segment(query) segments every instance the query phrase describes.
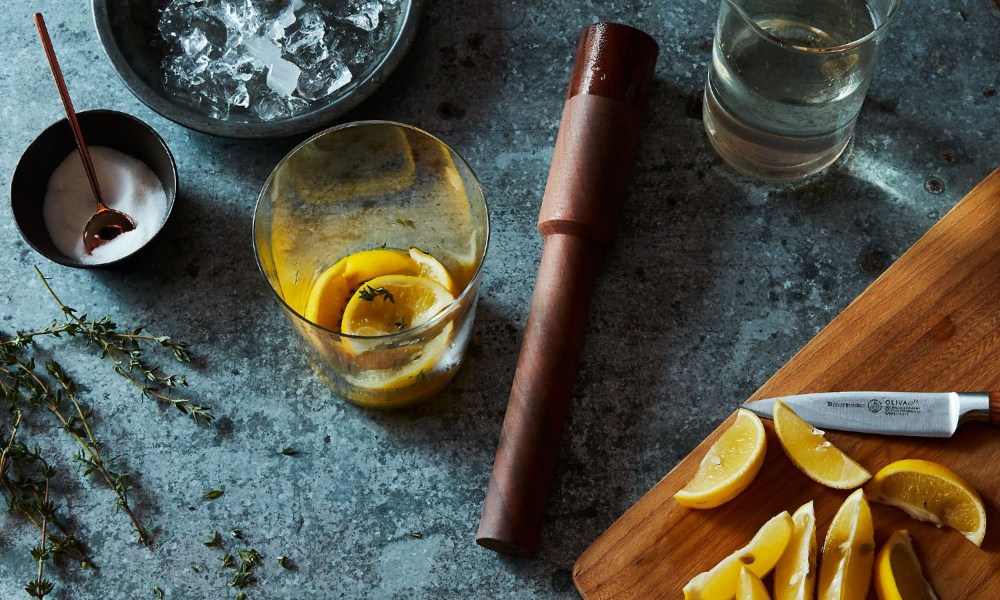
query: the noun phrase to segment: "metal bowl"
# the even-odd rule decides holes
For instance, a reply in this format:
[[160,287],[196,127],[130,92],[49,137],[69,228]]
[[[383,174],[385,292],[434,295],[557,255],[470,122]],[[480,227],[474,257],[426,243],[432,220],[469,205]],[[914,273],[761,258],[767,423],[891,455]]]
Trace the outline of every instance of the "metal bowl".
[[233,138],[269,138],[290,136],[318,129],[353,108],[374,92],[390,73],[396,68],[411,45],[415,37],[423,0],[400,0],[400,15],[387,48],[348,84],[303,113],[270,121],[226,119],[211,116],[205,109],[176,96],[163,87],[162,61],[168,49],[166,42],[158,44],[153,41],[161,39],[157,26],[160,13],[167,2],[134,2],[130,0],[93,0],[93,10],[97,33],[107,55],[123,82],[138,99],[155,111],[180,125],[208,134]]
[[78,113],[77,118],[88,146],[107,146],[143,162],[160,180],[167,198],[166,214],[157,232],[149,241],[129,255],[104,263],[86,263],[64,254],[54,244],[46,227],[43,213],[44,201],[50,178],[55,170],[68,156],[76,151],[76,144],[69,124],[64,118],[50,126],[29,145],[20,158],[11,180],[10,193],[11,208],[17,228],[27,243],[40,254],[56,263],[75,268],[104,268],[124,262],[139,254],[157,238],[172,213],[178,189],[178,178],[173,156],[161,137],[146,123],[128,114],[107,110],[92,110]]

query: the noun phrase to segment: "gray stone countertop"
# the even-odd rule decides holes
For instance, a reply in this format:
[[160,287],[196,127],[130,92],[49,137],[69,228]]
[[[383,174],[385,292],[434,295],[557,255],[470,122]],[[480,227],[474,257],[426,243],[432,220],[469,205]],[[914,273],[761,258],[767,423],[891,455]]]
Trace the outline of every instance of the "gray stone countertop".
[[[154,598],[154,585],[168,598],[232,598],[231,572],[219,569],[221,552],[201,542],[214,531],[265,556],[247,598],[576,598],[570,568],[583,550],[1000,162],[1000,6],[993,0],[921,0],[903,3],[886,42],[850,148],[835,166],[802,184],[776,185],[745,179],[720,162],[705,139],[699,98],[709,58],[718,0],[531,2],[524,0],[427,0],[417,40],[399,69],[372,98],[343,120],[378,118],[408,122],[441,136],[470,162],[487,192],[493,227],[474,335],[467,362],[453,383],[431,402],[401,413],[367,412],[332,396],[311,373],[286,320],[254,263],[249,230],[256,195],[276,162],[301,139],[251,142],[209,138],[163,119],[136,100],[116,77],[97,40],[88,4],[80,0],[29,0],[0,4],[0,112],[4,125],[0,170],[4,198],[19,155],[40,131],[63,116],[29,16],[45,12],[78,109],[111,108],[140,116],[163,136],[177,158],[182,191],[168,229],[139,262],[120,270],[74,270],[50,263],[33,252],[18,235],[6,199],[0,207],[0,333],[45,326],[59,314],[32,271],[38,264],[67,303],[92,315],[111,313],[118,321],[191,342],[194,363],[169,368],[188,376],[190,398],[213,407],[217,422],[205,428],[144,400],[79,343],[45,345],[81,383],[101,436],[138,480],[133,502],[155,529],[151,548],[141,547],[106,486],[75,471],[72,442],[43,417],[26,424],[23,438],[41,444],[57,466],[58,510],[73,523],[98,569],[50,566],[55,598]],[[477,546],[474,539],[542,247],[534,229],[580,28],[599,19],[638,25],[660,42],[661,50],[621,236],[602,266],[538,556],[529,560],[500,557]],[[36,531],[16,516],[0,516],[0,598],[20,598],[35,569],[28,550],[39,542]],[[201,498],[210,488],[226,490],[216,501]],[[277,556],[289,556],[295,569],[278,567]],[[243,542],[227,537],[232,529],[243,530]]]

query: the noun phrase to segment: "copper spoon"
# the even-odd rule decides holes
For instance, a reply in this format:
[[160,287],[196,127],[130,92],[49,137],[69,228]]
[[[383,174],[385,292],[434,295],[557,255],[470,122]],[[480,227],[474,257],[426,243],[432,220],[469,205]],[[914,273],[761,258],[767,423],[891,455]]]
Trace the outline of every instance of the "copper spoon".
[[33,18],[52,73],[88,179],[97,205],[96,211],[84,227],[83,236],[84,246],[87,254],[123,233],[134,230],[137,226],[130,216],[122,212],[108,207],[103,202],[96,173],[73,107],[67,88],[41,13],[36,13]]

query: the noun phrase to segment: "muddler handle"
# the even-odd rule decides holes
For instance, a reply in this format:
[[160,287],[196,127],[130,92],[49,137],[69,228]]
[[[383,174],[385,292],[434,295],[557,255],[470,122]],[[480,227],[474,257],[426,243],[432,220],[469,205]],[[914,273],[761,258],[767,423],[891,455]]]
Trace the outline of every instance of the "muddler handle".
[[501,553],[524,556],[535,553],[543,513],[569,403],[600,255],[614,243],[639,136],[641,112],[647,97],[658,52],[657,44],[646,34],[629,26],[602,22],[583,29],[539,217],[538,230],[545,240],[533,297],[477,537],[479,545]]

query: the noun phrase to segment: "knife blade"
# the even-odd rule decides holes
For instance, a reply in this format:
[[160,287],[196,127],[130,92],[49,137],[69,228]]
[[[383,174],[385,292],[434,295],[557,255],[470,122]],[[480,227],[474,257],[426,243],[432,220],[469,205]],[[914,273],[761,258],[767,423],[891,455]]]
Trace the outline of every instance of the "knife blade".
[[741,406],[764,418],[772,418],[773,404],[780,399],[801,418],[817,428],[878,434],[929,437],[951,437],[960,425],[969,421],[998,421],[998,415],[990,413],[990,393],[926,392],[885,392],[851,391],[847,392],[826,392],[795,395],[745,402]]

